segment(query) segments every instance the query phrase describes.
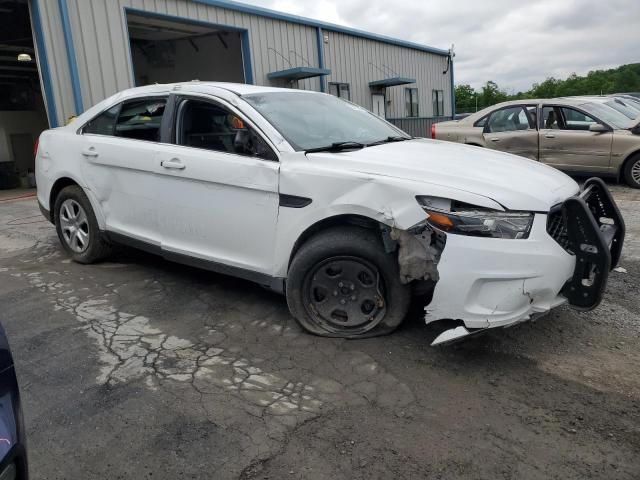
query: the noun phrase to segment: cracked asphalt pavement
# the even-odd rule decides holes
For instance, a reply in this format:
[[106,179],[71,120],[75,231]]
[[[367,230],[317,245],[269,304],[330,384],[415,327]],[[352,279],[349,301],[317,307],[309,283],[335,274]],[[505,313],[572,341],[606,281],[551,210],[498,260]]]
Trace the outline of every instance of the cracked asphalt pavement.
[[534,479],[638,479],[640,470],[640,191],[611,185],[629,228],[620,271],[612,272],[602,306],[585,314],[563,306],[542,319],[438,349],[429,346],[442,327],[423,325],[419,303],[401,329],[389,336],[358,341],[318,338],[302,332],[288,312],[284,298],[248,282],[171,263],[134,250],[121,248],[106,262],[88,267],[70,262],[60,247],[53,227],[41,217],[34,198],[0,202],[0,317],[11,342],[23,399],[31,472],[33,479],[278,479],[495,478]]

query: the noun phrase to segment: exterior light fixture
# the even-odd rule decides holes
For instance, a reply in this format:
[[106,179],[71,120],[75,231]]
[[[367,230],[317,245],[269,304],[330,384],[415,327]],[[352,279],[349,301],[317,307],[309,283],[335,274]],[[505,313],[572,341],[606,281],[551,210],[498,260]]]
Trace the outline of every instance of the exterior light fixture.
[[32,60],[32,57],[27,53],[21,53],[17,56],[17,60],[20,62],[28,62]]

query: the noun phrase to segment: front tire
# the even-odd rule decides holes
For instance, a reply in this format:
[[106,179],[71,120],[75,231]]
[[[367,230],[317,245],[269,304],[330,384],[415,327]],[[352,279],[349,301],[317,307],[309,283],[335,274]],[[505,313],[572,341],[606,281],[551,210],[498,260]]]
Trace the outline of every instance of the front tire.
[[626,162],[623,174],[625,182],[632,188],[640,188],[640,154],[636,154],[627,162]]
[[54,207],[54,215],[56,230],[61,243],[64,248],[74,261],[84,264],[94,263],[106,257],[110,250],[109,245],[101,233],[94,213],[89,200],[83,190],[78,185],[72,185],[64,188],[57,196]]
[[373,231],[358,227],[338,227],[319,233],[306,242],[296,254],[291,264],[286,285],[286,296],[290,311],[302,327],[309,332],[321,336],[347,338],[362,338],[386,334],[398,327],[406,315],[409,308],[411,295],[409,286],[401,284],[397,256],[385,252],[380,237]]

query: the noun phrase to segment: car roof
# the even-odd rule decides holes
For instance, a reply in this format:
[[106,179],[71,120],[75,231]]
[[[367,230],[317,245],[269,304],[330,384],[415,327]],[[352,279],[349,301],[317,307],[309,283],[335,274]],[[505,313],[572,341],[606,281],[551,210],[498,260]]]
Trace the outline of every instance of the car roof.
[[205,81],[193,80],[193,81],[162,84],[155,84],[139,87],[135,87],[120,91],[91,107],[81,114],[76,117],[77,122],[73,122],[66,125],[70,128],[77,128],[77,124],[82,124],[109,106],[114,105],[119,102],[146,96],[163,96],[173,92],[174,93],[182,92],[220,94],[220,90],[224,90],[231,95],[236,95],[240,96],[270,92],[285,92],[289,93],[294,92],[307,94],[324,95],[323,93],[307,90],[303,90],[262,86],[238,83]]
[[554,98],[533,98],[512,100],[499,103],[493,105],[485,108],[459,121],[461,122],[468,123],[474,123],[489,113],[495,110],[513,105],[534,104],[539,104],[543,103],[561,105],[568,105],[578,106],[583,105],[592,101],[591,98],[579,97],[556,97]]
[[[215,91],[215,89],[223,89],[238,95],[244,95],[271,92],[291,92],[293,89],[261,86],[241,83],[219,82],[193,80],[193,81],[164,84],[156,84],[131,88],[119,93],[124,96],[134,96],[151,94],[170,91],[182,91],[205,92],[208,90]],[[299,90],[293,90],[298,92],[319,93],[317,92]]]

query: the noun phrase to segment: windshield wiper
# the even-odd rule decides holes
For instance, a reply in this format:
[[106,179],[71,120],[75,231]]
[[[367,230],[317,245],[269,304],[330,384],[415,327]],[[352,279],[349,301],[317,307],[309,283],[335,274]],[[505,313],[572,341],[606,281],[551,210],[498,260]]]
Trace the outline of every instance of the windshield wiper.
[[398,142],[413,139],[413,137],[395,136],[390,136],[385,139],[367,144],[367,146],[373,146],[380,145],[386,143]]
[[342,142],[335,142],[330,145],[326,146],[311,148],[305,150],[305,153],[310,153],[328,151],[337,151],[335,152],[346,150],[360,149],[368,146],[360,142],[350,141],[344,141]]

